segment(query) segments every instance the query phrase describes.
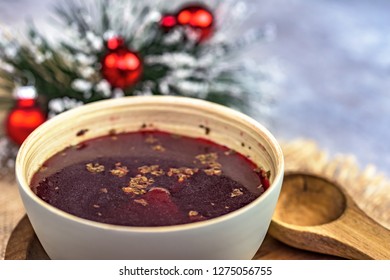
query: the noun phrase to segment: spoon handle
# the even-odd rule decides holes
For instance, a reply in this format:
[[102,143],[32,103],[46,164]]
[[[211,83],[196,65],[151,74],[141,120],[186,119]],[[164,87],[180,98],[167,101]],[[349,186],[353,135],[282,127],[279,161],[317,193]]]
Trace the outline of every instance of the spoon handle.
[[[325,225],[321,231],[330,238],[331,243],[334,242],[340,243],[333,246],[334,254],[343,257],[351,259],[390,259],[390,231],[382,226],[367,215],[352,201],[348,201],[349,206],[340,218],[336,221]],[[316,233],[321,234],[321,232]]]

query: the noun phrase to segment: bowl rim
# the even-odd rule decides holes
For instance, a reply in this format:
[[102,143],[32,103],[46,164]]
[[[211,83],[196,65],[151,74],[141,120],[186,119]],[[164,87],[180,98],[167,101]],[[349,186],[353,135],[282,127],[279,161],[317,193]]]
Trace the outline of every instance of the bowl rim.
[[[284,159],[282,150],[276,139],[267,128],[249,116],[234,109],[208,101],[189,97],[175,96],[127,96],[119,98],[102,100],[83,105],[69,110],[58,115],[48,120],[31,133],[21,145],[17,154],[15,164],[15,174],[19,190],[23,192],[26,196],[36,204],[59,217],[82,225],[99,229],[123,232],[146,233],[169,232],[174,232],[191,230],[206,227],[236,218],[260,204],[270,196],[272,192],[277,191],[276,185],[283,180],[284,170]],[[232,118],[238,118],[264,133],[260,136],[265,139],[270,145],[277,158],[275,167],[276,173],[273,181],[265,192],[253,201],[246,205],[229,213],[208,220],[185,224],[162,226],[147,226],[143,227],[108,224],[90,220],[68,213],[53,206],[39,198],[31,189],[23,173],[22,165],[24,154],[28,151],[30,142],[38,132],[54,125],[74,115],[76,116],[86,111],[92,110],[104,104],[112,106],[122,105],[125,103],[133,103],[152,104],[156,102],[160,104],[177,104],[203,108],[207,105],[208,111],[217,111],[224,115],[228,115]]]

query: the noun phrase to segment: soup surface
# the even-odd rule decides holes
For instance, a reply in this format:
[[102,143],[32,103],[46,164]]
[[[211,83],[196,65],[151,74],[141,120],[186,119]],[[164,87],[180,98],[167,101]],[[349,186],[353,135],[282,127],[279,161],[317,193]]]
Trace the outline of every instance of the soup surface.
[[[214,218],[236,210],[250,203],[262,194],[269,186],[269,174],[244,156],[228,148],[203,139],[198,139],[157,131],[141,131],[132,133],[113,134],[89,140],[65,149],[46,161],[32,179],[31,188],[41,199],[57,208],[81,218],[109,224],[132,226],[164,226],[190,223]],[[80,131],[79,136],[88,131]]]

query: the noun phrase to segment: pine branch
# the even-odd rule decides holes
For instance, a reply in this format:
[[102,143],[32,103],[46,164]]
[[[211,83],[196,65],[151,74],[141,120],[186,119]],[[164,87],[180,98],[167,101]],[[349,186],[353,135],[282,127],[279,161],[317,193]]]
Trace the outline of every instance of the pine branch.
[[[172,13],[176,12],[169,9],[174,4],[160,0],[153,1],[119,0],[114,1],[102,0],[87,2],[79,0],[69,0],[54,5],[54,12],[57,17],[60,31],[72,31],[67,39],[61,39],[56,45],[50,44],[32,23],[27,33],[28,42],[17,42],[17,55],[11,58],[0,47],[0,59],[14,68],[12,73],[0,68],[0,74],[7,83],[1,85],[7,90],[11,90],[15,83],[15,79],[23,80],[27,72],[35,76],[35,84],[44,108],[51,109],[47,107],[51,100],[65,98],[87,103],[111,97],[116,89],[108,88],[108,92],[102,92],[98,85],[104,81],[101,72],[101,62],[108,49],[103,45],[109,34],[123,37],[128,48],[138,53],[143,62],[143,72],[141,78],[136,84],[123,89],[124,95],[152,94],[157,95],[165,94],[189,96],[197,98],[202,98],[225,105],[243,108],[248,107],[250,100],[248,91],[258,91],[257,87],[248,88],[242,78],[246,76],[245,72],[253,69],[238,71],[240,63],[238,54],[244,46],[243,40],[235,42],[225,33],[226,40],[212,40],[200,42],[188,35],[186,28],[178,26],[168,32],[160,27],[157,14]],[[215,11],[225,4],[225,17],[230,20],[228,26],[235,26],[229,13],[234,13],[233,2],[217,1],[211,6]],[[80,57],[92,58],[92,62],[85,63],[79,62]],[[76,83],[88,85],[86,89],[76,88]],[[228,32],[227,28],[216,28],[214,32]],[[156,58],[155,62],[149,63],[150,58]],[[85,69],[92,73],[85,75]],[[223,22],[220,18],[216,22]]]

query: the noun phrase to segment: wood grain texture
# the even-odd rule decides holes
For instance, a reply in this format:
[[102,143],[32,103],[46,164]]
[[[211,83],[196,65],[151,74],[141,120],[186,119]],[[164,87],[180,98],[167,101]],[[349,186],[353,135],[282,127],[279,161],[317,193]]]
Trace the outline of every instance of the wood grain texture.
[[[5,258],[7,260],[48,260],[49,258],[39,241],[34,232],[30,222],[27,216],[24,216],[19,223],[13,232],[10,238],[6,249]],[[276,240],[268,235],[254,257],[253,260],[298,260],[339,259],[339,258],[327,255],[300,250],[290,247]]]
[[321,149],[315,141],[304,139],[296,139],[293,141],[286,142],[280,141],[285,158],[285,171],[288,172],[308,172],[319,175],[325,178],[328,178],[337,183],[353,198],[358,206],[369,216],[386,228],[390,230],[390,178],[379,172],[375,166],[369,165],[363,168],[359,164],[354,155],[340,154],[332,157],[325,151]]
[[285,243],[297,248],[334,255],[350,259],[390,259],[390,231],[380,225],[365,214],[356,204],[349,195],[345,193],[339,185],[325,178],[307,173],[286,173],[280,196],[269,231],[272,236]]
[[5,254],[5,259],[12,260],[35,259],[48,259],[47,255],[40,244],[28,219],[26,215],[19,223],[13,232],[8,242]]

